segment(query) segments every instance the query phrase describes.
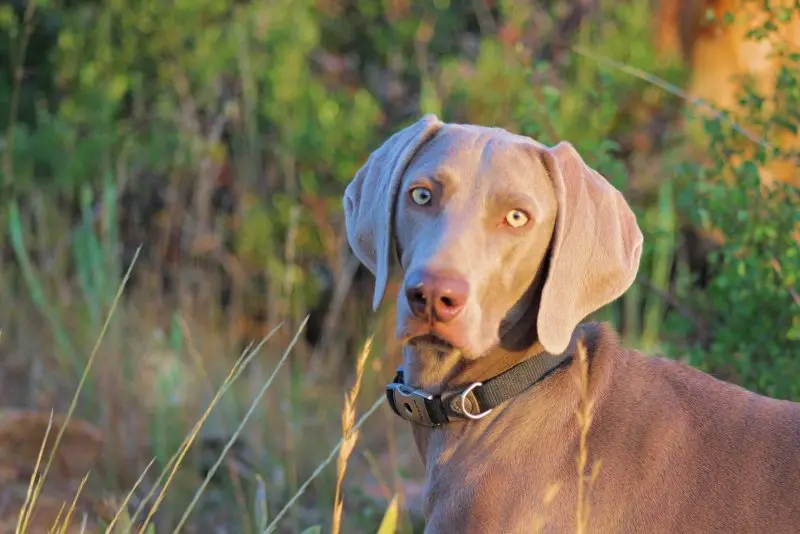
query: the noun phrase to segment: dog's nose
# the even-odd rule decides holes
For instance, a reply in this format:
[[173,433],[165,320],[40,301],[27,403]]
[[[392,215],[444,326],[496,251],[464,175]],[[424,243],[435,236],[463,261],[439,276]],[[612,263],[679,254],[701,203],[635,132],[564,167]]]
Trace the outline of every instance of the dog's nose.
[[415,316],[426,321],[437,321],[443,323],[447,323],[453,320],[463,309],[468,298],[469,286],[465,279],[449,274],[420,270],[416,270],[409,274],[404,284],[405,292],[410,309]]

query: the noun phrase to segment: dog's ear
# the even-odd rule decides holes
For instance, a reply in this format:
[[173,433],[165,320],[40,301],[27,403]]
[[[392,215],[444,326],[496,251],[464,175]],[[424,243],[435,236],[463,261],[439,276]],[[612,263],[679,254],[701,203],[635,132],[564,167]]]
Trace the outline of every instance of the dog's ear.
[[406,168],[416,153],[439,129],[443,123],[433,114],[427,114],[418,121],[394,134],[372,153],[365,164],[358,170],[353,180],[347,187],[344,194],[345,223],[348,242],[358,258],[375,276],[373,308],[377,309],[382,301],[388,281],[393,233],[392,225],[397,194]]
[[543,287],[537,322],[539,340],[549,353],[559,354],[566,350],[575,327],[587,316],[622,295],[632,284],[639,268],[643,239],[635,215],[621,194],[602,176],[587,165],[572,145],[567,142],[562,142],[552,148],[542,150],[542,160],[549,173],[554,185],[558,206],[548,274]]

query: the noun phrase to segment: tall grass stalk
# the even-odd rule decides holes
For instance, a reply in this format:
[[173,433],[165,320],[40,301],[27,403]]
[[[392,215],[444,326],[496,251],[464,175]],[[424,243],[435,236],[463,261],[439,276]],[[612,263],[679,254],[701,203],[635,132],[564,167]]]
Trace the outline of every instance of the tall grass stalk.
[[13,201],[9,204],[9,235],[13,251],[19,264],[22,276],[34,305],[44,317],[53,334],[60,351],[66,356],[74,372],[82,366],[76,350],[72,343],[62,322],[57,308],[51,306],[46,302],[40,277],[38,277],[25,244],[23,233],[23,226],[18,204]]
[[[186,452],[202,427],[205,421],[218,402],[240,375],[267,341],[281,328],[282,322],[267,334],[256,347],[251,349],[252,345],[248,345],[234,364],[206,410],[201,418],[186,436],[161,473],[149,493],[142,501],[131,519],[131,523],[133,524],[145,505],[152,497],[156,489],[160,487],[161,481],[168,471],[172,469],[171,473],[175,472]],[[152,509],[147,520],[152,518],[154,512]],[[159,495],[160,498],[166,490],[166,486]]]
[[208,484],[225,458],[230,449],[238,438],[247,422],[254,412],[264,394],[265,394],[295,346],[301,334],[305,327],[309,317],[306,316],[275,368],[253,400],[248,410],[241,420],[239,425],[223,448],[217,460],[209,470],[204,480],[198,489],[173,532],[178,533],[189,517]]
[[59,534],[66,534],[77,504],[78,500],[89,477],[89,473],[87,473],[81,481],[79,486],[76,491],[72,501],[64,519],[64,523],[59,531]]
[[[308,487],[322,472],[333,460],[336,456],[344,441],[343,437],[322,462],[321,462],[304,483],[300,486],[298,490],[275,517],[270,524],[261,534],[266,534],[274,532],[280,519],[292,508]],[[358,430],[369,417],[382,405],[385,400],[385,395],[381,394],[380,396],[366,412],[360,418],[353,428],[354,430]]]
[[[120,284],[108,314],[84,369],[66,415],[57,435],[44,470],[37,483],[30,501],[30,508],[26,511],[27,519],[23,526],[23,532],[35,506],[42,488],[45,482],[59,445],[77,405],[78,399],[88,376],[110,323],[131,273],[141,251],[141,247],[139,245]],[[42,446],[44,447],[46,443],[47,434]],[[25,511],[25,506],[21,512]]]
[[62,503],[57,513],[54,521],[54,525],[51,527],[50,532],[52,533],[56,533],[58,532],[57,528],[61,520],[61,517],[64,512],[64,508],[66,507],[66,502],[62,502]]
[[49,435],[52,428],[53,418],[53,411],[51,410],[44,436],[31,477],[30,477],[25,499],[21,508],[17,523],[15,530],[15,534],[20,534],[25,532],[32,513],[32,501],[34,493],[34,481],[38,481],[40,477],[38,477],[39,469]]
[[587,468],[589,455],[588,450],[588,436],[593,417],[594,401],[590,399],[589,387],[588,362],[587,352],[582,339],[577,343],[578,366],[579,370],[578,385],[581,395],[580,404],[576,412],[579,429],[579,451],[576,460],[578,472],[577,504],[576,513],[576,534],[586,534],[587,530],[590,507],[588,496],[588,492],[599,473],[600,465],[599,461],[593,466],[591,474],[587,477]]
[[[188,434],[179,448],[172,466],[165,468],[170,470],[166,480],[148,513],[140,530],[140,534],[144,532],[166,495],[166,493],[173,480],[176,473],[191,446],[194,442],[207,419],[226,389],[220,387],[199,420],[195,424],[193,428]],[[223,383],[223,386],[229,384],[234,374],[241,366],[241,359],[234,365]]]
[[[171,468],[187,445],[193,433],[194,429],[185,436],[183,441],[167,462],[167,463],[157,478],[150,490],[141,501],[139,505],[130,519],[129,523],[133,525],[138,517],[143,512],[145,506],[150,500],[160,486],[162,480],[167,473]],[[257,353],[257,348],[252,350],[252,342],[244,350],[232,367],[228,375],[212,400],[212,404],[220,398],[239,374],[251,357]],[[268,334],[267,338],[275,332],[277,328]],[[246,355],[248,359],[243,361]]]
[[123,516],[123,514],[127,514],[127,506],[133,496],[143,481],[150,468],[155,464],[156,458],[152,458],[142,471],[131,489],[123,500],[111,521],[107,526],[106,533],[112,533],[114,527]]
[[340,534],[344,503],[341,493],[342,486],[344,479],[348,460],[354,450],[358,437],[358,432],[354,427],[356,416],[356,403],[359,393],[366,361],[370,353],[373,337],[369,337],[365,343],[356,364],[356,378],[353,387],[345,396],[345,402],[342,414],[342,445],[339,451],[337,462],[337,477],[336,481],[331,533]]

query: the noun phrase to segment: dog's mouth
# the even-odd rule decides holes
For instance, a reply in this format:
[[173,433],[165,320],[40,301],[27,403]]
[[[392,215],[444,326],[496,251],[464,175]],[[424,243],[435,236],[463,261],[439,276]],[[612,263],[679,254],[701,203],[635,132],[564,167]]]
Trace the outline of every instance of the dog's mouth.
[[433,333],[426,333],[426,334],[415,336],[408,340],[408,344],[416,348],[428,348],[435,349],[439,351],[448,352],[456,349],[454,345],[441,337]]

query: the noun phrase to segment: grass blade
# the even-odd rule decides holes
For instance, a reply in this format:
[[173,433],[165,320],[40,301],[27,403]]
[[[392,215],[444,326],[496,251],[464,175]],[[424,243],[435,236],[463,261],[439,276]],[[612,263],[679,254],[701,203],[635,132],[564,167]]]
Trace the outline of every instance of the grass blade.
[[58,314],[57,308],[51,307],[45,302],[44,293],[40,280],[37,276],[24,241],[23,232],[23,226],[17,203],[12,201],[9,206],[9,235],[16,258],[19,263],[28,292],[35,306],[42,314],[49,325],[52,331],[60,350],[66,355],[74,369],[79,369],[80,361]]
[[387,508],[376,534],[394,534],[397,532],[398,522],[398,497],[395,495]]
[[[249,352],[250,346],[245,349],[220,387],[201,418],[189,434],[185,437],[183,442],[176,452],[170,459],[151,490],[142,502],[131,520],[132,524],[144,506],[151,498],[155,489],[159,487],[161,480],[172,466],[169,481],[179,466],[182,459],[213,409],[235,380],[240,376],[242,372],[267,341],[272,337],[282,325],[282,322],[266,335],[257,346]],[[169,482],[162,489],[157,499],[157,503],[151,508],[140,532],[144,531],[164,496]]]
[[[126,496],[112,520],[106,528],[106,534],[113,532],[113,528],[120,519],[124,513],[127,514],[127,505],[149,470],[155,462],[155,458],[153,458],[142,471],[131,489]],[[127,528],[131,528],[129,524]]]
[[[103,326],[87,362],[63,422],[56,437],[55,442],[49,456],[48,461],[42,474],[38,488],[43,486],[61,440],[66,429],[76,408],[78,399],[88,376],[90,370],[99,350],[101,344],[123,292],[132,272],[141,250],[141,246],[139,246],[136,251],[123,279],[119,286],[118,290]],[[31,512],[35,505],[38,494],[36,490],[31,503]]]
[[37,477],[46,445],[52,427],[53,419],[53,411],[51,410],[44,438],[41,445],[34,468],[33,473],[30,478],[25,500],[20,510],[20,513],[15,531],[15,534],[20,534],[26,531],[27,527],[32,511],[32,498],[35,492],[35,485],[39,484]]
[[[343,437],[336,446],[331,450],[329,454],[300,487],[293,497],[289,500],[262,534],[267,534],[276,530],[277,524],[280,520],[297,501],[307,488],[333,460],[344,442]],[[363,415],[355,425],[353,430],[358,430],[363,424],[383,403],[386,400],[385,395],[381,395]]]
[[296,344],[310,316],[306,316],[272,373],[254,399],[231,438],[230,438],[221,452],[217,460],[209,470],[203,482],[196,492],[193,498],[173,532],[178,533],[187,520],[211,479],[214,475],[232,446],[240,434],[246,423],[252,415],[261,399],[272,383],[274,379]]
[[262,477],[258,474],[256,475],[257,487],[254,499],[255,518],[256,527],[258,532],[264,531],[268,524],[268,509],[266,493],[266,486]]

